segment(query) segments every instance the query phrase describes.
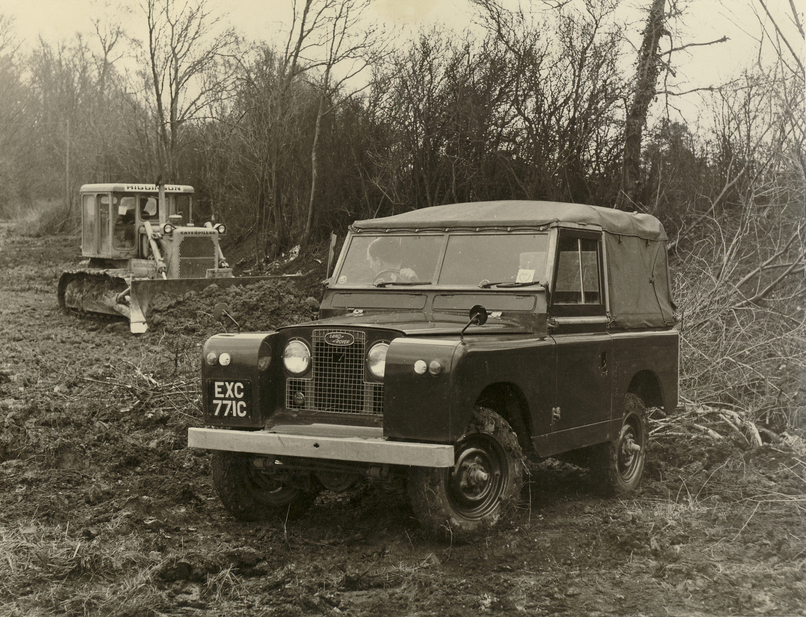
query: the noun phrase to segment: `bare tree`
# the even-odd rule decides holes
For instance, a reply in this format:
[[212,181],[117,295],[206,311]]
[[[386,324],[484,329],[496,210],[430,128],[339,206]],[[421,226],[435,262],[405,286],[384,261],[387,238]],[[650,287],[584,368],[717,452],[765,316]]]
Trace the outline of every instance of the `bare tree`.
[[3,137],[3,143],[9,143],[11,137],[21,128],[18,120],[23,111],[24,101],[19,99],[21,84],[21,69],[19,64],[18,53],[19,45],[15,37],[13,20],[0,14],[0,133]]
[[[319,104],[317,110],[315,127],[311,149],[311,172],[310,193],[304,229],[301,238],[301,244],[305,245],[309,241],[314,220],[315,206],[317,200],[318,160],[318,152],[323,118],[331,105],[335,94],[341,90],[342,86],[364,70],[377,52],[373,53],[373,48],[375,32],[373,28],[361,28],[362,18],[370,4],[370,0],[322,0],[321,9],[316,13],[323,21],[323,39],[321,43],[324,53],[321,62],[321,77],[319,83]],[[341,67],[345,67],[341,74],[336,78],[335,71]],[[306,4],[312,4],[314,0],[306,0]],[[311,66],[318,66],[314,61]]]
[[19,169],[20,151],[17,146],[23,118],[28,111],[28,94],[21,82],[21,69],[18,56],[18,43],[15,35],[13,19],[0,14],[0,142],[4,146],[0,152],[0,183],[5,188],[0,194],[0,216],[8,216],[12,198],[17,197],[17,173]]
[[[674,46],[670,25],[684,12],[676,0],[651,0],[636,63],[636,72],[627,106],[623,139],[623,151],[620,187],[614,207],[624,210],[634,210],[638,204],[638,197],[642,190],[641,155],[644,129],[647,123],[651,104],[657,95],[663,93],[668,97],[690,93],[697,90],[713,90],[713,86],[707,86],[686,92],[674,92],[668,88],[668,77],[674,74],[672,56],[686,49],[722,43],[728,40],[725,36],[713,41],[701,42],[689,42]],[[670,39],[666,50],[660,49],[663,37]],[[663,75],[663,86],[658,87]]]
[[[804,277],[806,270],[806,225],[802,217],[806,188],[803,159],[804,137],[804,76],[802,60],[792,51],[803,47],[806,38],[795,6],[790,2],[788,15],[779,2],[775,14],[765,0],[758,0],[760,33],[757,69],[713,93],[710,108],[713,113],[712,165],[717,169],[714,176],[722,181],[714,187],[708,209],[687,224],[687,239],[674,244],[679,254],[678,298],[681,315],[681,385],[700,401],[715,401],[747,412],[773,440],[784,428],[802,425],[804,410],[802,391],[806,359],[806,318],[803,311]],[[762,50],[771,43],[773,59]]]
[[255,205],[254,228],[258,260],[307,242],[311,236],[320,195],[325,123],[353,92],[346,93],[345,84],[368,66],[373,48],[373,28],[364,23],[363,15],[370,2],[366,0],[301,0],[293,2],[293,17],[282,50],[263,45],[241,63],[237,93],[236,115],[231,118],[233,133],[237,134],[254,182],[248,185],[255,187],[251,202]]
[[207,0],[145,0],[142,8],[146,16],[147,30],[147,61],[159,140],[159,171],[174,179],[177,173],[177,160],[180,131],[183,125],[197,116],[221,90],[221,79],[205,79],[218,64],[219,58],[233,49],[236,41],[235,33],[230,29],[220,30],[220,17],[214,15]]
[[[767,39],[771,44],[778,59],[776,66],[778,88],[775,95],[780,104],[780,110],[793,133],[797,155],[803,176],[806,181],[806,109],[804,103],[804,91],[806,91],[806,70],[802,55],[806,39],[806,31],[793,0],[788,0],[789,12],[782,16],[776,16],[770,11],[767,0],[757,0],[771,27],[766,27],[765,20],[759,18],[762,29],[762,42]],[[790,27],[785,29],[782,20],[786,21]]]
[[624,85],[617,64],[622,37],[622,27],[616,17],[616,3],[597,1],[544,3],[539,20],[521,10],[505,12],[499,0],[473,0],[481,10],[483,23],[492,40],[506,49],[508,62],[503,69],[512,81],[510,99],[516,118],[515,126],[522,137],[512,136],[512,150],[524,165],[514,173],[524,197],[558,199],[569,201],[604,201],[613,180],[616,153],[614,149],[619,137],[614,131],[620,102],[624,95]]
[[666,16],[665,11],[666,0],[652,0],[643,34],[642,43],[638,53],[637,69],[632,97],[628,107],[625,125],[622,173],[620,190],[616,202],[616,208],[623,210],[633,209],[640,182],[640,166],[643,129],[646,123],[649,107],[657,92],[657,83],[661,68],[661,57],[659,53],[660,42],[665,33]]
[[300,71],[294,58],[264,45],[245,56],[241,62],[232,111],[224,117],[229,142],[226,149],[233,161],[239,161],[244,171],[237,176],[244,178],[239,185],[245,193],[244,197],[250,220],[245,222],[244,234],[252,234],[255,244],[255,257],[258,262],[288,248],[291,241],[292,206],[294,202],[304,203],[298,189],[306,183],[307,167],[304,175],[299,169],[307,145],[301,148],[306,121],[310,122],[309,110],[313,104],[310,87],[298,78]]

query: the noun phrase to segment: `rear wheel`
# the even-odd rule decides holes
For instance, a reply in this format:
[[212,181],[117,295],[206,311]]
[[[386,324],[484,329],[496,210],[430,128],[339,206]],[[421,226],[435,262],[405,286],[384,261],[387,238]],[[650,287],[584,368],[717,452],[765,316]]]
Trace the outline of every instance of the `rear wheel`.
[[306,491],[280,483],[271,475],[255,465],[256,456],[252,454],[221,451],[214,451],[211,460],[213,484],[224,507],[236,518],[247,521],[265,520],[276,517],[283,519],[300,517],[313,503],[317,495],[317,491]]
[[592,454],[591,471],[596,481],[600,482],[608,492],[619,494],[628,493],[638,488],[644,469],[648,439],[645,406],[641,398],[629,392],[625,397],[623,421],[618,435],[615,440],[595,447]]
[[416,516],[429,531],[438,535],[453,538],[468,537],[494,525],[516,504],[523,482],[523,455],[515,433],[503,418],[489,409],[477,408],[466,432],[455,446],[455,465],[450,468],[432,468],[412,467],[409,478],[409,493]]

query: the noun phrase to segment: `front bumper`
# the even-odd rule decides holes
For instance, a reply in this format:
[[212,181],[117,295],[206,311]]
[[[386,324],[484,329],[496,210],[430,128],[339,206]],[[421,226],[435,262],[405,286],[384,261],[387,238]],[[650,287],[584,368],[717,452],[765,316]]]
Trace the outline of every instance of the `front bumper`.
[[266,430],[249,431],[209,428],[188,428],[188,447],[269,455],[395,465],[430,467],[452,467],[454,463],[454,449],[453,445],[403,442],[384,440],[381,427],[341,427],[330,425],[278,425]]

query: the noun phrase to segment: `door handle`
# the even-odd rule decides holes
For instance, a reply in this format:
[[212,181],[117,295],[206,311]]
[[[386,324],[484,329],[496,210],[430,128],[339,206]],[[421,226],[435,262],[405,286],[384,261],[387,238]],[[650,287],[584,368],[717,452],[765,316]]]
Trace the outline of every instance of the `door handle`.
[[600,371],[604,373],[607,373],[608,369],[607,352],[605,351],[601,352],[600,361]]

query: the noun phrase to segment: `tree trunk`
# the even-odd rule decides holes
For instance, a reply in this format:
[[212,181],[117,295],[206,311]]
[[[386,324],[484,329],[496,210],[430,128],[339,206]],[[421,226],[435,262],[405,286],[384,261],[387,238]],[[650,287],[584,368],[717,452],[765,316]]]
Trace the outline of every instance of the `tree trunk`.
[[633,210],[637,199],[640,186],[640,161],[643,129],[646,123],[649,107],[656,95],[657,81],[660,70],[661,62],[658,52],[660,39],[665,31],[665,0],[653,0],[651,6],[638,59],[634,93],[628,111],[625,126],[622,174],[619,194],[616,201],[616,208],[622,210]]
[[324,114],[326,92],[329,75],[329,69],[326,73],[322,91],[320,95],[319,104],[316,118],[314,135],[311,150],[311,176],[310,195],[305,226],[301,241],[302,248],[307,246],[313,228],[315,201],[316,197],[318,174],[318,148],[322,118]]

